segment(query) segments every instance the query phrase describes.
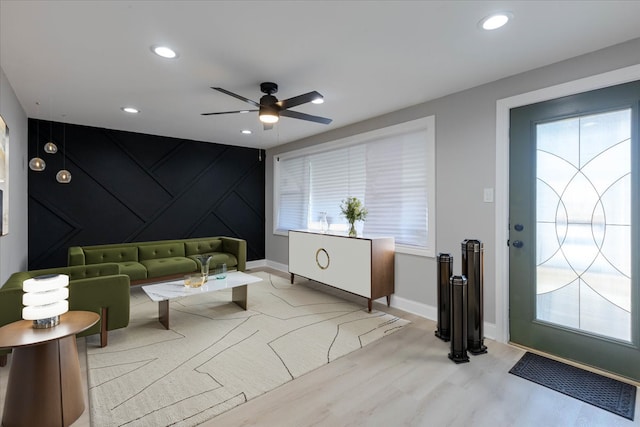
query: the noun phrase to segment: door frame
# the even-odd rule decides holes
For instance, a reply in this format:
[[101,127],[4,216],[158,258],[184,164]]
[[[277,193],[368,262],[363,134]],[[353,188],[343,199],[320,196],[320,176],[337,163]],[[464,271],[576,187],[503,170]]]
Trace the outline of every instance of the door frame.
[[495,196],[495,239],[496,245],[495,268],[496,285],[495,303],[496,311],[495,336],[496,342],[509,343],[509,248],[506,244],[509,238],[509,141],[510,109],[526,105],[633,81],[640,80],[640,64],[639,64],[537,90],[497,100],[496,107],[496,168],[495,183],[496,187]]

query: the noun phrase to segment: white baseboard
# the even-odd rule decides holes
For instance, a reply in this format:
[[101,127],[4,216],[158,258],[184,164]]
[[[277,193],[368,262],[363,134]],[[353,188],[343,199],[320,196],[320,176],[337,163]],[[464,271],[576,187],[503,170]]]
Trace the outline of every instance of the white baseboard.
[[[391,306],[398,309],[433,321],[437,321],[437,307],[407,299],[396,295],[391,295]],[[288,273],[288,265],[268,260],[247,261],[247,268],[265,267],[269,267],[283,272]],[[495,340],[497,328],[494,323],[484,322],[484,334],[485,338]],[[382,297],[376,301],[386,304],[386,298]]]
[[248,261],[246,263],[246,268],[249,269],[262,267],[266,267],[267,265],[267,261],[263,259],[262,260]]
[[437,308],[429,305],[404,298],[396,295],[391,295],[391,306],[406,312],[431,320],[437,321]]
[[266,266],[281,271],[285,273],[289,273],[289,269],[287,264],[278,263],[273,261],[267,260],[266,262]]

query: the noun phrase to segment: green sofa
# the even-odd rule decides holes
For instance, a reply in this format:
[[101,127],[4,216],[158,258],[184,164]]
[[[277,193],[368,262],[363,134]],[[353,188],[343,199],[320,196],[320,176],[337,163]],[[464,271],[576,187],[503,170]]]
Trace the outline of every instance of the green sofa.
[[120,273],[128,275],[132,285],[145,283],[179,277],[185,274],[200,271],[200,263],[197,255],[213,255],[210,264],[211,268],[217,264],[226,263],[228,269],[235,269],[243,272],[246,268],[246,241],[241,239],[226,237],[203,237],[198,238],[98,245],[92,246],[78,246],[70,247],[68,251],[68,266],[108,263],[116,263],[119,267]]
[[[102,317],[96,325],[77,335],[86,336],[100,333],[100,342],[102,347],[107,346],[107,331],[125,327],[129,325],[130,303],[130,281],[128,276],[119,273],[119,266],[113,262],[94,265],[64,267],[13,273],[0,289],[0,326],[22,319],[22,298],[23,294],[22,285],[24,280],[41,275],[54,274],[65,274],[69,276],[69,310],[77,310],[92,311],[97,313]],[[7,355],[11,349],[0,349],[0,366],[6,365]]]

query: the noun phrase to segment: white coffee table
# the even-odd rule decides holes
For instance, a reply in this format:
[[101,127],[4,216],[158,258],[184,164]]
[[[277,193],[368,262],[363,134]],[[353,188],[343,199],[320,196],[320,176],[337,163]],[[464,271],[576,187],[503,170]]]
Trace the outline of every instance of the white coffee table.
[[248,298],[247,285],[261,281],[261,278],[241,272],[234,271],[228,273],[226,279],[216,279],[212,275],[205,284],[198,288],[190,288],[185,286],[183,280],[168,281],[150,285],[142,286],[142,288],[152,301],[158,301],[158,306],[159,322],[167,329],[169,329],[169,300],[227,289],[232,289],[232,301],[247,311]]

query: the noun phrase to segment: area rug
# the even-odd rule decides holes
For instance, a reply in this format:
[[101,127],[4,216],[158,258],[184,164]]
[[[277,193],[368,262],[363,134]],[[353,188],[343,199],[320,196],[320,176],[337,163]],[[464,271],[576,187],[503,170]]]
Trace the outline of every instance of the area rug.
[[231,301],[231,290],[191,296],[170,302],[171,330],[164,329],[158,321],[158,307],[139,288],[132,288],[130,326],[109,332],[109,346],[99,349],[97,336],[87,337],[87,358],[91,425],[96,426],[195,426],[260,395],[400,329],[410,322],[377,310],[368,313],[365,300],[349,301],[322,290],[317,284],[301,282],[291,285],[287,279],[263,272],[256,272],[264,280],[248,286],[248,310],[244,311]]
[[636,387],[626,383],[594,373],[541,356],[527,352],[509,372],[518,376],[613,413],[633,421],[635,407]]

